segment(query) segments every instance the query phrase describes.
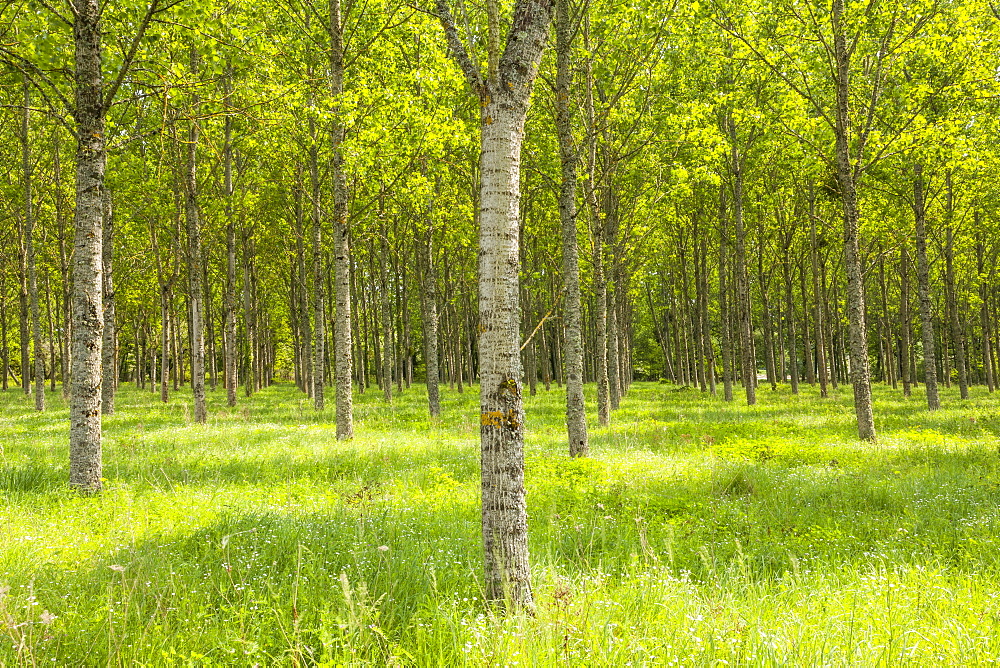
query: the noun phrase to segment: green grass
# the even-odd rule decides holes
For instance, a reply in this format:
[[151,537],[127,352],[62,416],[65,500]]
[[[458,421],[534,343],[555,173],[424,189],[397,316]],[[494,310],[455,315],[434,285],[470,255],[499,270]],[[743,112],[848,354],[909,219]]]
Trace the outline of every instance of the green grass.
[[149,393],[123,387],[116,414],[106,419],[104,494],[82,499],[68,489],[67,409],[56,394],[42,415],[15,389],[0,396],[0,665],[476,665],[979,665],[1000,658],[1000,453],[1000,399],[975,390],[967,403],[945,390],[943,411],[928,414],[920,392],[909,400],[886,388],[875,388],[880,444],[857,442],[849,386],[823,401],[807,385],[801,397],[760,389],[760,406],[749,408],[667,385],[637,384],[607,429],[591,429],[593,458],[571,461],[563,451],[562,391],[541,392],[528,401],[527,485],[537,616],[501,616],[483,604],[480,583],[477,395],[445,392],[442,421],[432,424],[425,415],[423,388],[413,387],[387,408],[373,391],[356,398],[356,440],[337,443],[331,413],[316,414],[291,386],[273,387],[227,411],[221,391],[210,394],[209,424],[193,425],[183,391],[164,405]]

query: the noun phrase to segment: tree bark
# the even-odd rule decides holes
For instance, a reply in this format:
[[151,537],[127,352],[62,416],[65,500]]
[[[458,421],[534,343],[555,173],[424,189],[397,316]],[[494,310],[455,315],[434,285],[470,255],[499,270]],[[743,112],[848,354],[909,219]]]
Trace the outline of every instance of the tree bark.
[[799,391],[798,345],[797,340],[795,310],[794,306],[791,268],[790,248],[793,234],[789,234],[785,252],[785,260],[783,264],[783,271],[786,285],[785,296],[785,303],[788,344],[789,373],[792,395],[798,395]]
[[[186,214],[188,245],[188,269],[191,339],[191,381],[194,404],[194,421],[200,424],[206,423],[207,416],[205,385],[204,299],[200,216],[198,200],[197,161],[197,147],[199,139],[199,129],[197,120],[191,118],[187,146],[187,162],[185,176]],[[192,47],[191,65],[192,73],[197,74],[199,65],[197,51]],[[192,97],[192,115],[195,115],[199,102],[197,96]]]
[[923,164],[919,162],[914,164],[913,189],[913,209],[915,220],[915,237],[917,261],[918,295],[919,293],[924,363],[924,377],[928,407],[930,411],[938,410],[940,406],[937,383],[937,366],[935,356],[935,335],[933,319],[933,309],[929,281],[929,265],[926,244],[926,213],[924,193]]
[[587,432],[583,383],[583,341],[581,325],[581,299],[577,234],[576,184],[577,178],[576,168],[578,157],[573,134],[570,98],[572,79],[572,30],[570,12],[570,0],[556,0],[556,49],[557,65],[556,88],[556,127],[559,139],[562,176],[559,204],[562,238],[562,259],[564,303],[563,312],[563,328],[566,383],[566,419],[570,457],[584,457],[589,455],[589,441]]
[[[326,338],[324,281],[326,276],[323,265],[322,224],[320,204],[321,190],[319,177],[318,140],[314,119],[310,118],[309,123],[311,144],[309,153],[310,163],[312,242],[312,309],[313,320],[311,349],[312,393],[315,410],[320,411],[325,408],[325,365],[326,355],[325,344]],[[348,336],[347,346],[352,338]]]
[[828,397],[828,367],[826,357],[824,314],[824,306],[823,291],[821,287],[819,265],[819,253],[816,230],[814,203],[811,197],[810,210],[812,218],[810,231],[811,251],[812,284],[815,303],[814,318],[814,330],[816,334],[816,358],[820,387],[820,395],[823,399]]
[[733,392],[733,346],[730,323],[731,317],[731,311],[728,298],[729,290],[727,279],[729,268],[729,256],[728,209],[725,196],[725,185],[721,185],[720,190],[720,220],[719,231],[720,243],[719,266],[719,305],[720,315],[724,394],[724,400],[731,403],[734,399]]
[[[33,195],[33,185],[31,164],[30,135],[30,83],[25,78],[24,87],[24,106],[22,118],[22,162],[24,197],[24,238],[27,287],[31,324],[31,342],[34,382],[34,402],[36,411],[45,411],[45,361],[42,352],[41,328],[35,253]],[[28,377],[28,370],[26,366],[22,369],[26,385]],[[22,340],[22,345],[27,346],[27,341]]]
[[730,142],[730,166],[732,174],[733,204],[733,215],[736,237],[735,260],[737,312],[741,353],[741,366],[745,392],[748,406],[756,405],[756,366],[750,308],[749,291],[749,281],[746,263],[746,236],[743,212],[743,159],[737,145],[736,130],[733,120],[729,117],[727,123]]
[[911,386],[912,382],[908,355],[911,345],[909,279],[909,262],[907,250],[904,243],[901,249],[900,256],[900,342],[898,352],[901,379],[903,386],[903,393],[905,397],[910,397],[912,392]]
[[519,267],[518,243],[520,184],[520,156],[531,91],[544,46],[552,8],[552,0],[516,0],[507,45],[500,59],[497,75],[484,80],[462,45],[446,0],[438,0],[437,7],[453,54],[481,102],[481,140],[479,262],[479,356],[482,470],[482,511],[485,560],[486,598],[530,610],[534,607],[528,559],[526,502],[524,488],[524,411],[521,390],[518,271]]
[[422,314],[424,342],[424,351],[429,412],[432,418],[440,417],[439,363],[438,340],[437,284],[433,251],[433,228],[428,230],[426,243],[421,245],[423,256]]
[[859,243],[859,218],[854,166],[851,159],[849,138],[850,126],[849,103],[850,79],[850,51],[847,44],[846,29],[843,23],[844,0],[833,0],[834,41],[834,57],[836,69],[836,125],[835,129],[837,170],[842,199],[844,219],[844,257],[847,282],[847,304],[849,328],[851,373],[859,438],[870,442],[876,439],[871,391],[867,336],[865,322],[865,299]]
[[[977,271],[979,279],[980,315],[982,334],[982,351],[985,381],[989,392],[995,392],[995,383],[992,362],[991,337],[992,339],[991,322],[989,311],[989,295],[985,271],[985,248],[981,239],[977,244]],[[975,227],[980,230],[980,213],[978,210],[975,215]]]
[[966,369],[966,354],[963,329],[961,323],[954,266],[954,230],[952,224],[954,216],[954,205],[951,173],[946,175],[946,210],[945,215],[947,223],[945,249],[946,271],[946,296],[950,318],[951,336],[955,351],[955,364],[957,368],[961,400],[968,399],[968,381]]
[[[353,353],[351,324],[350,257],[347,199],[348,195],[342,148],[345,130],[343,122],[339,116],[339,98],[343,91],[344,62],[343,43],[343,30],[340,0],[330,0],[330,72],[331,92],[334,102],[334,119],[331,124],[331,167],[333,187],[334,262],[335,316],[334,328],[335,344],[335,362],[334,379],[336,387],[336,430],[338,439],[344,440],[353,438]],[[323,365],[313,371],[318,376],[323,373]]]
[[102,410],[104,414],[113,414],[115,410],[115,396],[118,378],[116,359],[117,344],[116,327],[116,303],[113,276],[113,246],[115,233],[113,204],[109,189],[105,188],[103,199],[103,211],[102,270],[104,310],[104,326],[102,350]]
[[[238,378],[237,369],[237,334],[236,315],[237,309],[236,286],[236,242],[235,219],[233,208],[234,189],[232,168],[233,158],[232,131],[232,114],[227,114],[225,118],[223,159],[224,163],[224,184],[226,231],[226,278],[224,302],[224,380],[227,396],[227,405],[231,408],[236,406]],[[232,86],[231,72],[227,72],[224,82],[224,98],[227,109],[231,107]]]
[[106,158],[104,139],[104,114],[100,12],[99,0],[79,0],[75,5],[74,35],[75,53],[75,80],[77,148],[75,230],[73,264],[73,320],[72,387],[70,404],[70,485],[83,493],[98,493],[102,488],[101,407],[103,315],[102,290],[102,231],[103,205],[102,198]]

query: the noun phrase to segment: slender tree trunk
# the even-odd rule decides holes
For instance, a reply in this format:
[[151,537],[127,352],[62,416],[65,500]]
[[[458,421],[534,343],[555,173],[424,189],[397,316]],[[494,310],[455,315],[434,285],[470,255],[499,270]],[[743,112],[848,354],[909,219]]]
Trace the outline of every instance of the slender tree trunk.
[[[788,347],[788,353],[791,389],[792,395],[798,395],[799,391],[798,345],[797,341],[796,324],[792,282],[790,254],[786,246],[785,260],[783,268],[786,287],[785,296],[785,304],[787,325]],[[789,237],[789,246],[791,243],[791,237]]]
[[572,30],[570,12],[570,0],[556,0],[556,47],[557,67],[556,90],[556,124],[559,140],[562,175],[559,204],[562,238],[562,259],[564,303],[563,312],[563,326],[567,406],[566,419],[570,457],[584,457],[589,455],[589,442],[586,424],[585,403],[583,387],[583,340],[581,328],[581,300],[577,235],[576,185],[577,177],[576,168],[578,157],[573,134],[570,98],[572,81]]
[[817,242],[816,226],[814,214],[814,203],[811,197],[810,206],[813,217],[811,224],[811,253],[813,292],[815,301],[814,324],[816,335],[816,356],[820,387],[820,395],[823,399],[828,397],[828,369],[825,346],[824,306],[823,291],[821,287],[819,265],[819,252]]
[[[393,376],[393,353],[392,310],[389,291],[388,264],[384,259],[380,264],[380,279],[381,283],[380,306],[380,328],[382,335],[382,389],[386,403],[391,405],[393,400],[392,390]],[[385,254],[389,254],[389,249],[386,245],[381,251]]]
[[[313,318],[311,355],[312,381],[312,394],[315,409],[319,411],[325,409],[325,362],[326,356],[325,343],[326,339],[324,282],[326,274],[323,264],[322,225],[320,204],[321,190],[319,177],[318,140],[314,119],[310,118],[309,123],[311,143],[309,155],[310,159],[312,242],[312,310]],[[348,336],[348,346],[352,337]]]
[[[24,251],[26,266],[27,293],[29,302],[31,329],[30,339],[34,368],[34,394],[35,410],[45,411],[44,383],[45,379],[45,365],[42,347],[37,275],[35,256],[33,190],[30,143],[30,85],[26,78],[24,85],[24,106],[22,118],[22,162],[24,197]],[[28,365],[24,364],[22,370],[25,386],[29,388],[29,378]],[[28,339],[23,337],[22,344],[26,354],[28,348]],[[27,355],[23,354],[21,359],[26,359]]]
[[117,344],[116,327],[116,303],[113,276],[113,246],[115,234],[113,205],[110,191],[105,187],[104,194],[104,216],[102,250],[104,316],[104,326],[102,352],[102,411],[106,414],[113,414],[115,410],[115,396],[118,378],[116,359]]
[[106,159],[105,146],[100,11],[99,0],[79,0],[75,5],[74,23],[77,151],[75,229],[73,264],[73,322],[72,387],[70,404],[70,485],[83,493],[97,493],[102,487],[101,411],[101,365],[103,332],[102,275],[102,195]]
[[[991,322],[989,314],[989,294],[985,274],[985,250],[983,242],[979,241],[976,248],[977,252],[977,272],[980,278],[979,290],[980,302],[980,317],[982,332],[982,350],[985,381],[989,392],[995,392],[995,382],[992,364],[991,337],[992,339]],[[980,230],[980,214],[977,210],[975,217],[975,227]]]
[[5,275],[0,272],[0,336],[2,336],[2,348],[0,348],[0,355],[2,355],[2,390],[6,392],[9,388],[10,364],[10,356],[8,332],[8,307]]
[[440,417],[440,392],[439,388],[438,337],[437,285],[432,245],[433,241],[433,227],[427,233],[427,243],[420,246],[423,252],[423,268],[422,313],[424,341],[424,351],[429,412],[432,418]]
[[729,260],[728,209],[725,196],[725,187],[723,184],[720,188],[720,224],[719,228],[720,244],[719,267],[719,303],[722,344],[722,353],[724,396],[726,402],[734,401],[733,390],[733,345],[730,326],[731,312],[728,298],[729,290],[727,279],[729,268]]
[[53,126],[53,183],[55,206],[55,215],[58,238],[60,275],[69,278],[63,281],[61,296],[61,312],[64,331],[60,339],[60,355],[62,378],[62,392],[64,399],[69,399],[71,387],[70,379],[72,328],[72,285],[69,253],[67,249],[67,238],[64,213],[61,161],[61,133],[57,124]]
[[777,390],[773,327],[770,301],[767,294],[770,281],[770,271],[766,275],[763,269],[764,252],[763,247],[763,230],[761,230],[761,249],[758,253],[758,267],[759,287],[761,298],[761,313],[762,333],[765,345],[765,356],[766,376],[773,392]]
[[619,332],[618,311],[616,304],[617,291],[614,284],[614,270],[612,266],[612,274],[607,282],[611,289],[606,291],[608,301],[607,308],[607,338],[608,360],[609,396],[611,410],[617,410],[620,404],[621,397],[620,376],[620,356],[619,349],[620,339]]
[[[224,383],[227,395],[227,405],[231,408],[237,405],[237,334],[236,315],[237,309],[236,286],[236,236],[233,200],[234,196],[234,189],[232,165],[233,161],[232,133],[233,127],[232,114],[227,113],[224,123],[224,145],[223,149],[224,175],[225,218],[226,270],[224,304],[224,335],[223,339]],[[224,101],[227,109],[232,107],[232,92],[231,71],[227,71],[223,80],[224,88]]]
[[935,356],[935,335],[933,319],[933,309],[929,281],[929,265],[926,244],[926,213],[924,193],[923,164],[918,162],[914,165],[913,190],[914,194],[913,207],[915,220],[918,290],[920,302],[920,308],[924,363],[924,380],[929,410],[933,411],[940,408],[937,384],[937,366]]
[[844,0],[833,0],[834,39],[834,57],[836,68],[836,162],[844,215],[844,260],[847,279],[847,312],[849,325],[851,373],[859,438],[873,442],[876,438],[871,391],[867,336],[865,324],[865,299],[859,243],[859,219],[854,166],[850,155],[849,126],[850,56],[843,22]]
[[[204,297],[201,240],[201,227],[198,200],[197,161],[197,147],[199,139],[199,129],[197,121],[191,118],[187,146],[187,162],[185,176],[186,214],[188,245],[188,268],[191,338],[191,382],[193,393],[195,423],[205,423],[207,418],[205,387]],[[191,66],[192,72],[197,73],[199,68],[197,51],[192,47]],[[192,100],[192,115],[198,108],[199,102],[196,95]]]
[[951,337],[955,351],[955,363],[958,373],[958,377],[961,399],[968,399],[968,380],[966,370],[966,353],[964,339],[964,332],[962,328],[957,295],[957,288],[954,267],[954,230],[952,226],[954,207],[951,174],[946,175],[946,217],[948,224],[946,231],[945,253],[946,269],[946,296],[950,317]]
[[710,300],[710,291],[708,277],[708,244],[707,235],[701,239],[700,261],[702,269],[700,274],[701,284],[699,292],[701,296],[700,320],[702,327],[703,350],[705,355],[707,369],[706,373],[709,384],[709,391],[712,396],[717,396],[716,378],[715,355],[711,334],[711,323],[708,305]]
[[[589,57],[585,62],[586,82],[585,106],[587,129],[587,174],[584,182],[585,196],[590,213],[593,242],[593,251],[592,255],[595,304],[594,312],[596,349],[593,354],[596,367],[598,425],[607,426],[610,421],[610,397],[607,358],[607,292],[604,265],[603,228],[596,196],[595,173],[597,168],[596,149],[597,142],[593,96],[593,83],[592,62]],[[585,42],[589,42],[585,23]]]
[[750,308],[749,291],[749,282],[746,264],[746,236],[743,213],[743,159],[737,146],[735,125],[731,118],[728,121],[731,149],[731,162],[733,197],[733,214],[736,237],[735,265],[736,279],[737,314],[739,325],[739,340],[741,351],[741,364],[744,387],[748,405],[756,405],[756,366]]
[[[336,422],[337,438],[343,440],[353,438],[353,396],[352,392],[353,356],[351,321],[350,262],[347,186],[342,149],[345,130],[343,122],[339,117],[339,98],[343,91],[344,62],[343,43],[343,31],[340,0],[330,0],[330,71],[331,93],[334,103],[334,116],[331,133],[331,161],[333,185],[334,261],[334,282],[336,306],[334,327],[335,345]],[[318,366],[315,372],[317,376],[322,373],[323,366]]]
[[516,0],[511,31],[496,70],[484,79],[462,45],[446,0],[438,0],[437,6],[452,52],[481,101],[481,141],[479,255],[479,365],[481,416],[482,506],[486,599],[493,601],[508,601],[515,607],[530,610],[534,607],[528,558],[526,502],[524,488],[524,411],[521,390],[518,269],[519,265],[518,243],[520,184],[520,156],[530,95],[545,42],[552,6],[551,0]]
[[904,397],[910,397],[912,392],[911,387],[912,381],[910,372],[909,355],[911,344],[909,283],[909,263],[907,250],[905,245],[901,248],[900,265],[900,343],[898,353]]

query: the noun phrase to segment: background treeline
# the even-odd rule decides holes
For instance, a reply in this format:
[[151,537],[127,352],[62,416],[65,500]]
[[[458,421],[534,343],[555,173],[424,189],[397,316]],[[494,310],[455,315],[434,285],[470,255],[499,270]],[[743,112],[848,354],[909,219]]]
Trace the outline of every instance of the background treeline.
[[[852,383],[850,274],[845,257],[843,148],[860,212],[858,248],[867,354],[873,379],[907,391],[922,383],[994,385],[998,376],[996,271],[998,214],[997,18],[987,3],[850,3],[846,8],[783,0],[773,4],[576,3],[570,6],[573,31],[572,131],[579,149],[577,227],[580,248],[585,381],[601,381],[600,400],[614,409],[634,378],[661,378],[731,397],[741,382],[751,402],[755,383],[827,386]],[[309,3],[233,3],[197,1],[162,8],[151,20],[107,118],[108,160],[105,205],[105,338],[112,378],[167,395],[192,380],[192,334],[203,326],[207,385],[250,393],[278,379],[292,379],[308,394],[333,383],[335,288],[333,128],[346,179],[354,388],[392,394],[427,377],[427,357],[434,356],[441,380],[459,391],[477,379],[477,259],[478,107],[445,49],[440,23],[429,11],[386,0],[343,5],[343,93],[331,94],[327,6]],[[58,12],[26,1],[2,9],[0,91],[0,373],[3,387],[57,386],[70,374],[75,136],[66,104],[72,96],[73,39]],[[548,50],[535,91],[522,160],[521,307],[522,353],[528,391],[564,383],[563,272],[559,212],[561,173],[556,127],[555,52]],[[113,80],[146,7],[111,2],[104,8],[105,70]],[[488,42],[491,15],[470,3],[459,22],[473,45]],[[204,325],[193,327],[191,301],[197,293]]]

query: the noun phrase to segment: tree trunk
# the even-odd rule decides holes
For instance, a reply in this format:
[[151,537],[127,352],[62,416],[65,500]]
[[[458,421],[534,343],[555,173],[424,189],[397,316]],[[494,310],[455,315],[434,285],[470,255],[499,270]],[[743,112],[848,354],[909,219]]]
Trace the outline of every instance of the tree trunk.
[[823,399],[828,397],[828,367],[826,357],[824,314],[825,310],[824,306],[823,291],[821,287],[819,264],[819,256],[814,209],[814,202],[811,196],[810,207],[812,218],[810,235],[811,241],[811,259],[813,290],[815,303],[814,320],[814,330],[816,334],[816,358],[820,387],[820,395]]
[[931,412],[940,408],[937,383],[937,366],[935,356],[935,335],[933,319],[933,309],[929,281],[929,265],[926,244],[926,213],[924,193],[923,164],[918,162],[914,165],[913,190],[914,195],[913,204],[917,261],[917,273],[923,347],[925,383],[928,407]]
[[792,238],[789,234],[788,246],[786,246],[785,259],[783,269],[786,287],[785,296],[785,304],[787,327],[789,368],[790,374],[791,391],[793,395],[798,395],[799,391],[798,385],[799,381],[798,350],[795,313],[792,282],[790,253],[788,248],[791,244]]
[[734,401],[733,390],[733,345],[730,326],[731,314],[728,297],[729,289],[727,279],[729,270],[728,249],[729,245],[728,224],[728,209],[725,199],[725,188],[723,184],[720,188],[720,224],[719,228],[720,244],[719,266],[718,270],[719,278],[719,305],[720,315],[724,394],[724,401],[729,402]]
[[871,391],[867,336],[865,324],[865,299],[859,243],[859,219],[854,166],[850,155],[849,126],[850,56],[843,22],[844,0],[833,0],[834,39],[834,56],[836,67],[836,162],[844,215],[844,256],[847,281],[847,304],[849,328],[851,372],[859,439],[871,441],[876,439]]
[[946,296],[950,317],[951,337],[955,351],[955,364],[957,368],[961,400],[968,399],[968,382],[966,370],[966,355],[963,330],[961,324],[954,266],[954,231],[952,224],[954,213],[953,195],[951,173],[946,175],[946,216],[947,224],[945,250],[946,270]]
[[559,203],[562,239],[563,297],[563,326],[567,408],[566,419],[570,457],[584,457],[589,455],[589,442],[587,430],[583,384],[583,343],[581,325],[581,300],[577,235],[576,185],[577,177],[576,169],[578,157],[573,134],[570,98],[572,82],[572,40],[573,32],[570,15],[570,0],[556,0],[556,51],[557,65],[556,88],[556,125],[559,141],[562,176]]
[[[310,118],[309,123],[311,143],[309,155],[310,161],[312,240],[312,312],[313,316],[311,368],[312,394],[315,409],[319,411],[325,409],[325,343],[326,339],[324,282],[326,274],[323,265],[322,226],[320,203],[321,193],[318,158],[318,140],[314,119]],[[347,343],[350,345],[350,335]]]
[[[224,375],[224,383],[227,395],[227,405],[231,408],[236,406],[238,377],[237,372],[237,334],[236,315],[237,309],[236,286],[236,236],[233,206],[234,190],[232,167],[233,159],[232,134],[232,115],[227,113],[224,123],[224,145],[223,149],[224,175],[225,218],[226,270],[224,304],[224,335],[223,339]],[[228,109],[231,105],[232,86],[231,72],[227,72],[224,82],[225,105]]]
[[909,266],[908,253],[905,245],[901,248],[900,263],[900,342],[898,352],[901,379],[903,386],[904,397],[911,397],[911,386],[912,382],[908,357],[911,344],[909,288]]
[[739,342],[741,350],[741,367],[748,407],[756,404],[756,366],[750,308],[748,274],[746,264],[746,236],[743,213],[743,160],[737,146],[735,125],[730,117],[727,124],[729,128],[733,197],[733,214],[736,237],[735,266],[736,278],[737,316],[739,324]]
[[4,279],[5,275],[0,272],[0,336],[2,336],[2,348],[0,348],[0,355],[2,355],[2,390],[6,392],[9,388],[8,379],[10,375],[10,355],[8,333],[8,320],[6,283]]
[[392,404],[393,397],[392,393],[393,373],[393,353],[392,310],[390,298],[390,289],[388,275],[388,264],[387,260],[390,249],[386,246],[382,247],[383,260],[380,264],[380,280],[381,284],[380,297],[380,327],[382,338],[382,389],[386,403]]
[[[24,87],[24,106],[22,120],[22,163],[24,195],[24,240],[27,287],[31,324],[31,344],[34,368],[34,402],[36,411],[45,411],[45,396],[44,392],[45,370],[44,357],[42,353],[41,327],[38,294],[38,287],[35,254],[33,196],[30,142],[30,83],[25,78]],[[27,364],[22,369],[26,386],[29,378]],[[22,346],[27,350],[28,342],[22,338]]]
[[711,324],[708,305],[710,300],[710,291],[708,277],[708,243],[706,234],[701,240],[700,260],[701,264],[700,281],[700,319],[702,328],[703,350],[706,361],[706,373],[708,380],[710,393],[713,397],[717,395],[715,358],[714,348],[711,335]]
[[437,289],[435,267],[432,244],[433,240],[433,227],[427,233],[427,244],[421,244],[421,249],[423,253],[423,268],[422,312],[424,343],[424,351],[429,412],[432,418],[440,417],[440,409],[438,333]]
[[520,155],[531,90],[545,42],[552,6],[551,0],[516,0],[508,42],[495,72],[484,80],[462,46],[446,0],[438,0],[437,6],[452,52],[481,101],[481,144],[479,254],[479,366],[481,414],[482,507],[485,562],[486,598],[530,610],[534,607],[528,559],[526,504],[524,486],[524,410],[520,384],[519,279],[519,243]]
[[[192,117],[190,123],[187,146],[187,168],[185,174],[186,211],[189,263],[188,267],[191,339],[191,381],[194,404],[194,421],[200,424],[206,423],[207,417],[205,386],[204,299],[200,215],[198,201],[197,162],[197,147],[199,139],[199,129],[197,121]],[[198,72],[198,59],[196,50],[192,48],[191,66],[193,74]],[[192,99],[192,115],[198,109],[198,100],[196,96]]]
[[105,188],[104,195],[104,211],[102,251],[104,317],[104,326],[102,352],[102,410],[104,414],[113,414],[115,410],[115,396],[118,378],[116,359],[117,342],[116,329],[116,304],[113,277],[113,246],[115,233],[113,204],[109,189]]
[[104,120],[100,12],[99,0],[79,0],[75,5],[74,23],[77,151],[75,229],[73,264],[73,322],[72,385],[70,405],[70,485],[83,493],[96,493],[102,488],[101,406],[103,315],[102,292],[102,196],[106,158],[104,142]]
[[[985,255],[984,244],[980,240],[977,244],[977,272],[979,277],[980,315],[982,334],[982,352],[985,381],[989,392],[995,392],[995,382],[992,363],[991,338],[991,320],[989,314],[989,294],[986,280],[984,259]],[[975,227],[980,230],[980,214],[977,210],[975,217]]]
[[[340,0],[330,0],[330,71],[331,93],[334,103],[334,119],[331,125],[331,167],[333,186],[334,260],[335,318],[334,327],[335,347],[335,390],[337,438],[343,440],[353,438],[353,396],[352,391],[353,357],[351,318],[350,271],[350,256],[347,199],[348,195],[342,148],[345,131],[343,122],[340,118],[339,98],[343,91],[344,62],[343,43],[343,31]],[[323,365],[313,371],[318,376],[322,373]]]

